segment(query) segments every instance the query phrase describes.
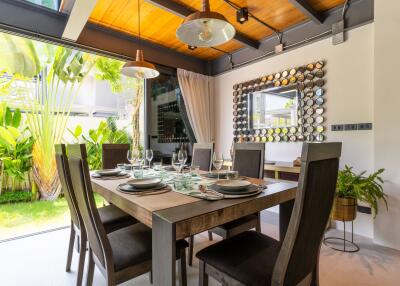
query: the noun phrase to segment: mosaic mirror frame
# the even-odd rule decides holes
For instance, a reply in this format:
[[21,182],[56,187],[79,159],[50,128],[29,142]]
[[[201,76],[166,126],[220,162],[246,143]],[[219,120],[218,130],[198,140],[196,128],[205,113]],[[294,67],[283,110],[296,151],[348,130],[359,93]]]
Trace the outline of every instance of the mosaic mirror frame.
[[[326,139],[325,130],[326,132],[325,120],[326,90],[324,89],[325,81],[325,73],[326,63],[322,60],[305,65],[263,76],[249,81],[238,83],[233,86],[233,134],[235,142],[293,142],[302,141],[315,142],[313,141],[321,142]],[[250,105],[249,99],[251,93],[274,87],[289,86],[291,85],[297,89],[299,103],[297,111],[298,115],[297,126],[256,129],[249,129]]]

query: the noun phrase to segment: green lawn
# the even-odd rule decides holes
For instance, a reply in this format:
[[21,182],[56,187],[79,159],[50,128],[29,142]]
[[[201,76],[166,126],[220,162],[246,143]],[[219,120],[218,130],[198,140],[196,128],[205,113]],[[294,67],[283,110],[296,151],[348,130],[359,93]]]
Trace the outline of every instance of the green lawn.
[[[66,200],[63,197],[55,201],[39,201],[24,203],[4,204],[0,205],[0,240],[41,231],[68,225],[70,224],[70,218],[69,211]],[[101,196],[95,195],[97,206],[103,206],[103,200]]]

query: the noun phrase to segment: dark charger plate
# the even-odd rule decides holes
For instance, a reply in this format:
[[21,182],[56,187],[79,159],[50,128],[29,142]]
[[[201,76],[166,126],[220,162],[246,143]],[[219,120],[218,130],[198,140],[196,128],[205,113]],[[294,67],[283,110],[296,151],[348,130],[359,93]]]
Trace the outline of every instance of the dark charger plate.
[[227,190],[226,188],[225,190],[221,189],[218,185],[214,184],[213,184],[209,186],[208,187],[208,188],[215,191],[225,195],[233,195],[231,194],[240,195],[249,195],[253,193],[255,194],[259,192],[260,187],[256,185],[251,185],[245,188],[241,189]]
[[147,192],[150,190],[160,190],[166,187],[167,185],[164,183],[160,183],[154,187],[150,188],[152,189],[146,188],[136,188],[132,186],[132,185],[128,183],[123,183],[125,184],[120,184],[118,187],[118,189],[124,192],[138,193],[141,192]]

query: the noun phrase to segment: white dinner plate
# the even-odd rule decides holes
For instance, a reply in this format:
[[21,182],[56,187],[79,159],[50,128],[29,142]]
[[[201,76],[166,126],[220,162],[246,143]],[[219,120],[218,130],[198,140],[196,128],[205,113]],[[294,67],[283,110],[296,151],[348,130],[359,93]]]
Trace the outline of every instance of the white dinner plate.
[[220,188],[223,190],[239,190],[244,189],[250,186],[251,184],[251,182],[244,180],[220,180],[215,183],[219,188]]
[[162,179],[156,178],[144,178],[142,179],[135,179],[131,180],[128,182],[127,183],[135,188],[140,189],[146,189],[154,187],[160,184],[161,180]]
[[119,174],[120,172],[121,174],[121,170],[117,169],[105,169],[103,170],[99,170],[95,171],[95,173],[101,176],[115,176]]

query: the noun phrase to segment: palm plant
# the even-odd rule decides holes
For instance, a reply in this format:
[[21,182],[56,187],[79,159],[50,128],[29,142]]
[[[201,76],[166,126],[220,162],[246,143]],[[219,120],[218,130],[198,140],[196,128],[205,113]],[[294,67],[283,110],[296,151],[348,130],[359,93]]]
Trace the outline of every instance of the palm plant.
[[82,81],[91,69],[94,63],[91,56],[78,51],[74,51],[63,47],[57,47],[55,51],[54,58],[50,65],[44,67],[40,73],[39,78],[39,83],[35,98],[30,103],[29,108],[31,112],[27,114],[29,127],[35,140],[35,144],[33,150],[33,162],[34,166],[33,171],[35,181],[39,187],[39,191],[42,199],[56,199],[61,191],[57,171],[55,160],[54,145],[61,142],[65,131],[72,105],[78,92]]

